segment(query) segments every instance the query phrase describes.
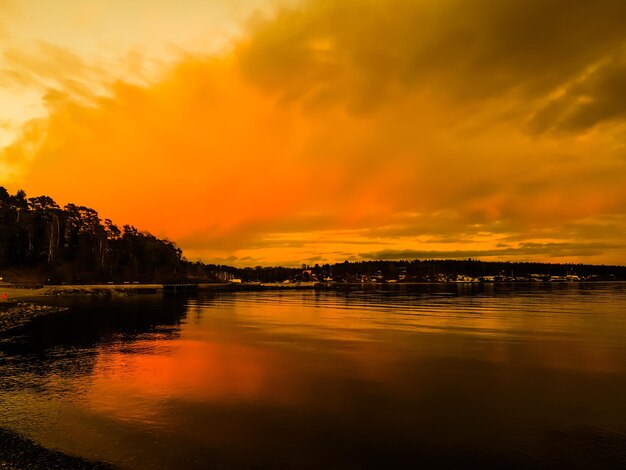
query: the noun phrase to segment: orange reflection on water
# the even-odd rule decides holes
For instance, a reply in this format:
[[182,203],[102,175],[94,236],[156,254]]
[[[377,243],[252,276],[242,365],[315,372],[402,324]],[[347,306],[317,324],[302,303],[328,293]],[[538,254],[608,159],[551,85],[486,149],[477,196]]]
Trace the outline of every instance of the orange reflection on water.
[[[171,400],[212,401],[224,403],[242,401],[287,399],[289,392],[289,378],[282,368],[276,366],[277,356],[269,350],[240,344],[181,339],[174,342],[163,340],[133,344],[133,353],[123,352],[122,347],[105,351],[96,358],[90,384],[84,398],[91,410],[114,416],[119,419],[155,423],[159,421],[159,408]],[[281,388],[273,387],[280,382]]]
[[486,371],[501,371],[505,376],[530,370],[570,371],[588,374],[622,374],[626,367],[619,342],[625,326],[620,317],[605,316],[601,305],[568,296],[553,304],[542,302],[537,306],[535,297],[426,297],[409,300],[398,297],[383,301],[341,298],[335,295],[296,294],[236,296],[192,306],[177,338],[142,340],[101,348],[93,363],[93,370],[80,386],[87,410],[120,420],[157,425],[167,421],[166,410],[177,403],[210,403],[229,407],[243,404],[276,405],[339,412],[346,406],[344,393],[332,387],[348,380],[399,396],[407,392],[416,397],[434,378],[441,380],[440,369],[457,371],[478,364]]

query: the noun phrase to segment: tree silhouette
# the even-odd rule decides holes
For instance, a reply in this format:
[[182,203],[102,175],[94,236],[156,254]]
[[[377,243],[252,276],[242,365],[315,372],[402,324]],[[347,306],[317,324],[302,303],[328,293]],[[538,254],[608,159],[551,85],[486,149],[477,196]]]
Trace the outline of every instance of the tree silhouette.
[[121,280],[151,282],[174,276],[184,276],[188,263],[183,259],[181,250],[173,243],[142,232],[128,224],[121,230],[109,219],[101,220],[97,211],[84,206],[69,204],[62,208],[49,196],[27,197],[22,189],[11,195],[4,187],[0,187],[0,269],[13,268],[33,268],[52,281],[76,282]]

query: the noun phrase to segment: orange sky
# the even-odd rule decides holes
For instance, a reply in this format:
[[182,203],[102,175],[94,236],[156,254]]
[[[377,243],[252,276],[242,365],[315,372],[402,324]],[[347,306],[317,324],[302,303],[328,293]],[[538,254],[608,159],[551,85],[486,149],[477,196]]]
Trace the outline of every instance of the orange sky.
[[271,1],[61,0],[47,7],[36,0],[0,0],[0,183],[13,191],[22,187],[31,196],[48,194],[60,203],[88,204],[104,216],[177,241],[189,259],[240,265],[294,264],[350,260],[438,257],[626,264],[626,57],[626,3],[620,0],[569,3],[564,0],[441,0],[311,0]]

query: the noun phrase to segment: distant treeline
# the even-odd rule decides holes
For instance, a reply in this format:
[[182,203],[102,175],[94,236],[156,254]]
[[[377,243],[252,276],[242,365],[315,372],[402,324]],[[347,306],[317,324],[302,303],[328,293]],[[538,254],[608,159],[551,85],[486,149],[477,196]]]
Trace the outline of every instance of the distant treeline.
[[125,282],[164,282],[186,280],[205,282],[239,279],[245,282],[268,282],[325,280],[356,282],[368,275],[387,280],[420,281],[436,280],[437,275],[451,276],[462,275],[474,277],[495,276],[527,276],[533,274],[560,276],[570,274],[601,279],[626,280],[626,267],[573,264],[490,262],[469,259],[463,260],[363,261],[309,266],[305,264],[298,268],[274,267],[239,268],[186,261],[176,244],[138,230],[132,225],[117,226],[109,219],[101,219],[96,211],[87,207],[69,204],[61,208],[52,198],[45,196],[27,198],[24,190],[12,195],[0,185],[0,276],[12,280],[6,273],[14,273],[17,280],[52,283]]
[[331,278],[335,281],[357,282],[364,276],[370,277],[380,276],[385,280],[426,281],[436,280],[438,275],[443,275],[449,278],[460,275],[476,278],[491,276],[500,276],[504,278],[525,277],[532,275],[558,276],[575,275],[582,277],[596,277],[600,280],[626,280],[626,267],[622,266],[589,265],[583,264],[561,264],[526,262],[489,262],[471,259],[465,260],[419,260],[346,262],[310,266],[304,265],[299,268],[269,267],[244,268],[240,269],[223,266],[219,267],[244,281],[273,282],[287,279],[298,280],[308,280],[312,278],[319,280]]

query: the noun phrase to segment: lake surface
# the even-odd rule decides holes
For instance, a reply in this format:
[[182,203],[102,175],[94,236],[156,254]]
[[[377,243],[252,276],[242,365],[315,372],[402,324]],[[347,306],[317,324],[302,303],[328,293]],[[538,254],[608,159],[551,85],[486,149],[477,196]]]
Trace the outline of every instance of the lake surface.
[[46,446],[89,458],[103,459],[125,468],[379,468],[468,466],[622,468],[626,467],[626,284],[559,284],[390,286],[387,290],[253,292],[208,294],[195,297],[138,296],[119,299],[66,298],[52,301],[71,310],[35,319],[14,337],[0,341],[0,426],[15,430]]

